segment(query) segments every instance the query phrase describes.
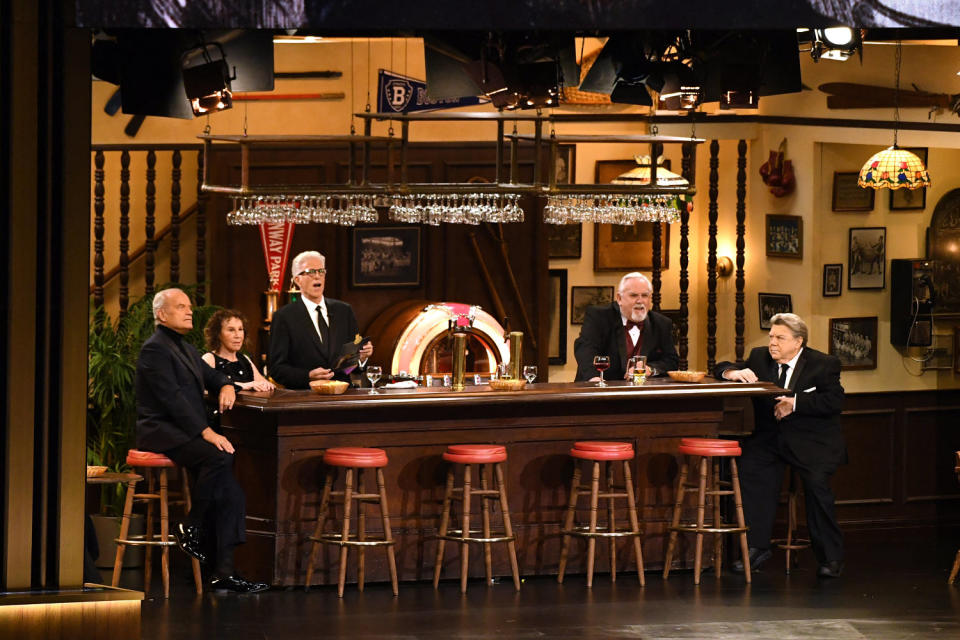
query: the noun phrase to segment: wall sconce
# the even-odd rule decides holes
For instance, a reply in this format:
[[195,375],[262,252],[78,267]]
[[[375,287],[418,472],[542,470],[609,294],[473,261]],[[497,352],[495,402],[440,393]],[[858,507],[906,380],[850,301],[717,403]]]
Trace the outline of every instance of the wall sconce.
[[720,256],[717,258],[716,269],[716,275],[721,278],[725,278],[732,275],[734,266],[731,258],[727,256]]

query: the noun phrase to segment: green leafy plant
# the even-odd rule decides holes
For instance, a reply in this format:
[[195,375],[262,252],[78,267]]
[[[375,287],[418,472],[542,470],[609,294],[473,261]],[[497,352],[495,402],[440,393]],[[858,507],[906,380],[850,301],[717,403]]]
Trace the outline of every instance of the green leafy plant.
[[[136,422],[135,376],[137,359],[142,345],[155,331],[151,296],[146,296],[130,304],[126,314],[114,321],[102,307],[91,307],[88,352],[88,383],[86,464],[106,466],[109,471],[121,472],[128,470],[125,460],[128,449],[134,447]],[[186,340],[203,351],[203,329],[210,316],[220,307],[208,305],[193,308],[194,329],[185,336]],[[105,485],[101,500],[101,511],[108,515],[119,515],[122,511],[123,485]],[[180,286],[190,295],[193,288]]]

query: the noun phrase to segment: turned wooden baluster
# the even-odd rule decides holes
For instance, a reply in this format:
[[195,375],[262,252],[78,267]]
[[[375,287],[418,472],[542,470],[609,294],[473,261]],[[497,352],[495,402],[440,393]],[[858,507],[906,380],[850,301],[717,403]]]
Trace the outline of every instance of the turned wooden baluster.
[[198,152],[197,171],[197,191],[196,214],[197,233],[196,238],[196,255],[197,275],[196,304],[201,305],[205,304],[205,263],[206,259],[205,252],[206,216],[207,194],[201,189],[203,182],[204,156],[202,149]]
[[129,210],[130,205],[129,200],[130,189],[129,178],[130,153],[125,149],[121,154],[120,189],[119,263],[120,267],[119,282],[119,296],[120,316],[125,315],[128,307],[129,299]]
[[144,256],[145,266],[145,296],[152,296],[155,290],[154,284],[155,278],[155,253],[156,249],[155,230],[155,223],[156,187],[155,183],[156,173],[156,152],[151,148],[147,153],[146,159],[147,163],[145,193],[145,252]]
[[736,294],[735,329],[736,333],[735,354],[738,363],[742,363],[745,349],[744,338],[745,323],[744,292],[745,281],[744,274],[745,252],[745,224],[746,168],[746,157],[747,145],[745,140],[741,139],[738,144],[737,199],[737,205],[736,216],[737,220],[736,233]]
[[94,192],[95,198],[94,209],[95,213],[94,224],[94,305],[99,307],[103,305],[104,299],[104,239],[104,167],[105,157],[103,151],[99,150],[95,154],[95,185]]
[[716,274],[717,250],[718,188],[718,166],[719,142],[715,138],[710,144],[710,156],[708,227],[708,250],[707,269],[708,273],[707,316],[707,371],[713,371],[716,353],[716,337],[717,321],[716,295],[717,279]]
[[[658,222],[654,222],[652,226],[652,282],[653,290],[652,301],[653,309],[659,311],[661,306],[661,291],[662,279],[661,275],[662,263],[662,233],[663,223]],[[652,153],[651,164],[651,185],[655,186],[658,180],[656,175],[657,163],[657,159],[662,155],[663,147],[661,143],[653,143],[651,146]]]
[[171,205],[170,278],[171,283],[178,283],[180,278],[179,268],[180,258],[179,253],[180,213],[181,175],[181,153],[179,149],[174,149],[172,156],[171,189]]
[[[680,243],[679,312],[678,343],[679,369],[684,370],[688,369],[689,331],[688,315],[689,287],[688,267],[689,263],[689,221],[693,203],[683,203],[681,207],[680,222]],[[692,186],[695,182],[695,162],[696,144],[691,142],[682,144],[682,175]]]

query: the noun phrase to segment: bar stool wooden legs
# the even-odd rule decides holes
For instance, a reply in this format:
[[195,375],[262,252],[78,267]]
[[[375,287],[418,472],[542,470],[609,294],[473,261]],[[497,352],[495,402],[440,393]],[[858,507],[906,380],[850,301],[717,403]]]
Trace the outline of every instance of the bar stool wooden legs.
[[[702,568],[703,534],[714,533],[714,568],[718,578],[722,573],[722,533],[734,533],[739,535],[746,582],[751,582],[748,547],[736,459],[742,452],[735,441],[697,438],[683,438],[678,451],[685,457],[680,473],[663,575],[666,580],[669,574],[679,532],[696,533],[694,582],[699,585]],[[697,492],[697,522],[680,522],[685,495],[689,492]],[[721,517],[720,498],[725,495],[734,495],[737,525],[723,523]],[[730,458],[731,470],[731,482],[724,482],[719,479],[718,458]],[[687,482],[691,459],[698,460],[699,480],[695,485]],[[706,524],[706,500],[709,495],[712,504],[713,526]]]
[[[501,463],[507,460],[506,448],[499,445],[450,445],[443,455],[444,460],[451,463],[448,470],[437,548],[433,584],[437,589],[442,572],[445,542],[449,540],[460,544],[460,582],[461,592],[465,593],[467,589],[469,554],[468,543],[479,543],[483,545],[486,581],[488,585],[492,583],[493,577],[491,543],[506,542],[515,590],[520,591],[520,581],[515,542]],[[493,536],[491,528],[490,500],[499,500],[503,520],[504,536]],[[481,498],[482,537],[475,537],[470,529],[472,497]],[[448,529],[452,500],[460,500],[462,504],[461,528],[457,530]],[[463,487],[455,487],[455,464],[463,465]],[[472,472],[475,465],[481,486],[480,490],[473,488]],[[495,488],[490,490],[486,470],[492,467]]]
[[799,537],[799,526],[797,512],[798,497],[802,489],[798,474],[791,466],[788,484],[787,513],[787,528],[786,537],[771,540],[777,547],[786,551],[785,572],[790,575],[792,567],[796,564],[797,556],[791,552],[809,548],[811,544],[810,539]]
[[[616,581],[616,538],[632,536],[639,582],[645,585],[640,529],[629,462],[634,458],[634,449],[630,443],[608,442],[576,442],[570,453],[574,458],[593,462],[590,490],[590,523],[588,527],[574,527],[578,497],[588,488],[580,485],[581,473],[579,464],[575,466],[563,533],[563,541],[558,572],[558,582],[563,582],[568,557],[570,536],[579,536],[587,538],[587,586],[592,588],[596,538],[610,538],[611,580]],[[626,498],[630,530],[616,531],[614,500],[618,498]],[[608,520],[606,529],[597,527],[598,509],[600,499],[607,499]],[[624,481],[623,492],[618,492],[619,487],[614,486],[613,464],[616,460],[622,462]],[[606,492],[600,493],[601,463],[607,464],[606,477]]]
[[[183,505],[186,514],[190,512],[191,502],[187,472],[181,468],[182,492],[168,492],[168,469],[176,469],[176,465],[168,458],[162,454],[131,449],[127,456],[127,464],[141,472],[148,482],[147,493],[136,493],[136,479],[128,482],[120,533],[117,539],[117,550],[112,577],[111,586],[118,587],[124,552],[127,545],[145,546],[144,591],[149,591],[152,569],[152,546],[161,546],[161,575],[165,598],[169,598],[169,548],[177,544],[169,530],[169,505]],[[145,536],[129,537],[129,527],[134,501],[146,502],[147,507]],[[202,581],[199,562],[191,557],[196,593],[202,595]],[[155,537],[154,528],[154,507],[159,501],[160,521],[160,535]],[[159,494],[156,489],[156,482],[159,482]]]
[[[329,467],[323,489],[319,514],[313,535],[308,538],[312,543],[307,570],[305,588],[309,589],[320,544],[339,545],[338,596],[342,598],[345,584],[348,547],[356,547],[358,560],[358,590],[364,591],[365,551],[368,546],[386,546],[388,566],[394,596],[398,595],[398,583],[395,554],[382,469],[389,462],[383,449],[353,447],[329,448],[324,455],[324,463]],[[340,534],[330,533],[324,534],[323,530],[332,497],[343,497],[344,515]],[[364,503],[379,503],[384,534],[382,539],[367,539],[366,518]],[[364,478],[367,469],[375,469],[378,493],[365,493]],[[357,530],[356,539],[351,539],[350,524],[352,504],[355,499],[357,503]],[[337,468],[344,468],[344,491],[332,491]],[[356,492],[353,484],[356,476]]]

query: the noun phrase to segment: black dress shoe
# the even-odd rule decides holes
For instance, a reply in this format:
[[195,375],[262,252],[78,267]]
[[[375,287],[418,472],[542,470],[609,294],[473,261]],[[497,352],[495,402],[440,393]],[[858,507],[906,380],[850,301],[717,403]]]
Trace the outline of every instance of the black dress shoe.
[[836,578],[841,577],[844,566],[843,561],[831,561],[820,565],[817,573],[819,577]]
[[174,534],[177,540],[179,547],[188,555],[196,559],[202,563],[206,563],[206,556],[201,548],[199,527],[188,525],[181,523],[174,527]]
[[[769,548],[765,549],[755,548],[752,547],[748,549],[748,554],[751,571],[756,571],[772,557],[772,552]],[[732,568],[735,573],[744,573],[745,569],[742,559],[738,559],[733,564]]]
[[219,576],[214,578],[210,583],[210,587],[215,591],[229,591],[237,593],[257,593],[269,589],[269,585],[265,583],[249,581],[237,575],[230,576]]

